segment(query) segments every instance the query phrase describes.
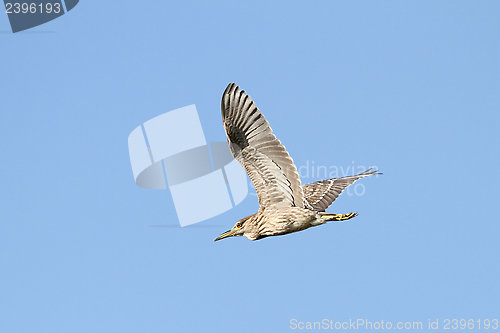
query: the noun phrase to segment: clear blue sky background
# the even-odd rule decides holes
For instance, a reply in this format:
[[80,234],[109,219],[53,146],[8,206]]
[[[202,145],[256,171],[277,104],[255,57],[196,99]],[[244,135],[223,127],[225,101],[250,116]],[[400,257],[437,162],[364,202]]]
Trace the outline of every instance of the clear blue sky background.
[[[0,85],[1,101],[0,332],[290,332],[290,320],[307,321],[362,319],[397,322],[438,320],[441,328],[444,319],[500,319],[499,167],[500,83],[500,4],[496,1],[420,1],[226,2],[80,2],[69,14],[23,33],[11,34],[6,14],[0,15],[1,65]],[[259,207],[252,195],[236,208],[200,224],[206,227],[164,228],[151,226],[178,223],[169,191],[146,190],[134,185],[126,139],[135,127],[159,114],[195,103],[208,141],[225,141],[220,114],[220,96],[229,82],[236,82],[252,96],[299,167],[313,164],[341,168],[376,165],[385,175],[360,181],[366,190],[362,196],[343,194],[328,211],[338,213],[357,211],[360,215],[349,222],[331,224],[290,235],[253,242],[241,237],[213,243],[214,238]],[[310,175],[305,183],[319,179]]]

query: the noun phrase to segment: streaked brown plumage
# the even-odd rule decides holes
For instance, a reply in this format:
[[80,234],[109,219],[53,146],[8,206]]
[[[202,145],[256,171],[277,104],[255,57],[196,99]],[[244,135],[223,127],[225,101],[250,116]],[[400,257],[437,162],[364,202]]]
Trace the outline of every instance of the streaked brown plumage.
[[357,175],[320,181],[302,186],[297,169],[285,148],[274,135],[269,124],[250,97],[232,82],[226,89],[222,97],[221,107],[223,122],[232,156],[244,167],[255,188],[258,198],[260,207],[257,213],[239,220],[232,228],[215,239],[215,241],[232,236],[245,236],[252,241],[270,236],[282,235],[299,231],[331,221],[342,221],[355,217],[358,213],[340,214],[332,214],[324,212],[335,200],[346,187],[361,178],[381,174],[375,170],[369,169]]

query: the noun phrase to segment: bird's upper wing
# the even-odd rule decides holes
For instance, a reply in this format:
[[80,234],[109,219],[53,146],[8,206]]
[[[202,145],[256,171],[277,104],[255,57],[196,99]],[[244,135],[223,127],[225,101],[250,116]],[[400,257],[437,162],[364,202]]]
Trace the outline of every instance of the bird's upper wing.
[[318,211],[325,211],[336,199],[342,192],[346,188],[357,180],[364,177],[380,174],[377,170],[371,171],[374,168],[371,168],[357,175],[320,181],[308,184],[302,186],[304,194],[305,207],[311,209]]
[[261,208],[274,207],[287,207],[296,206],[303,207],[303,194],[299,176],[297,169],[285,148],[272,132],[272,130],[267,121],[250,97],[232,82],[226,89],[222,97],[221,107],[223,122],[232,156],[244,167],[255,188]]

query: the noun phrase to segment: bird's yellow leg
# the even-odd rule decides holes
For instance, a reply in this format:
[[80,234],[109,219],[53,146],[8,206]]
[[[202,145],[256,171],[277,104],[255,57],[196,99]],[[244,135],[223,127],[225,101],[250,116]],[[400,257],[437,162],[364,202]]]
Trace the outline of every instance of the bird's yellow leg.
[[330,214],[326,215],[325,213],[324,217],[326,221],[343,221],[348,220],[358,215],[357,213],[351,213],[353,212],[346,214]]

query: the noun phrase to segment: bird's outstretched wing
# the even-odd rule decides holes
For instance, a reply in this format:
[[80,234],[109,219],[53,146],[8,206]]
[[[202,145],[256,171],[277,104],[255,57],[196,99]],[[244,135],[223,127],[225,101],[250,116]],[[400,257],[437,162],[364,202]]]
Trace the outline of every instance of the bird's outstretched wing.
[[267,121],[250,97],[235,84],[231,82],[226,89],[222,97],[221,107],[223,122],[232,156],[244,167],[255,188],[261,208],[276,207],[287,207],[296,206],[303,207],[304,202],[300,180],[297,169],[285,148],[272,132],[272,130]]
[[318,211],[325,211],[337,198],[342,192],[346,188],[357,180],[364,177],[380,174],[376,169],[372,171],[373,167],[357,175],[320,181],[308,184],[302,186],[305,203],[304,204],[306,208],[312,209]]

